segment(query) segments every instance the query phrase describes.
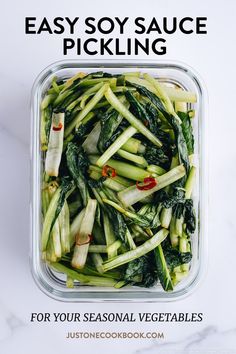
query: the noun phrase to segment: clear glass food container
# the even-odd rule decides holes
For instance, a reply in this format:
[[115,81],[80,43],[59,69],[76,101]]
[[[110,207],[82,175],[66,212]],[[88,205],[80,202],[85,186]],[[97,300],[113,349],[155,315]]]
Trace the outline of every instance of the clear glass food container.
[[[58,300],[75,302],[114,301],[133,301],[140,302],[173,301],[184,297],[195,289],[206,267],[207,207],[207,196],[206,192],[207,176],[207,152],[205,144],[206,126],[206,107],[204,86],[196,73],[184,64],[173,62],[149,61],[110,61],[106,62],[85,60],[87,61],[72,60],[74,61],[62,61],[51,65],[41,72],[34,83],[31,102],[32,112],[31,135],[31,225],[31,267],[33,276],[37,284],[42,291],[53,298]],[[172,292],[165,292],[159,284],[151,288],[142,288],[135,286],[130,286],[119,289],[111,288],[101,288],[76,284],[73,289],[66,288],[66,279],[64,275],[52,270],[41,258],[40,242],[41,234],[41,183],[42,163],[40,145],[40,103],[54,76],[63,79],[71,77],[79,71],[87,73],[102,71],[114,74],[136,71],[148,73],[163,82],[173,84],[185,90],[195,92],[197,96],[197,104],[189,104],[189,108],[193,107],[196,112],[193,123],[195,142],[195,163],[198,168],[197,177],[193,194],[197,223],[197,228],[191,240],[192,244],[192,259],[189,275],[176,286]]]

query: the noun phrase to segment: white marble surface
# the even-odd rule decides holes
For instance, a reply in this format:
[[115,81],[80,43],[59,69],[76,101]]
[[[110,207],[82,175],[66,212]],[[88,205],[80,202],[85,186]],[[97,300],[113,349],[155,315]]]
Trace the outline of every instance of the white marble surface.
[[[159,2],[151,0],[145,2],[137,0],[111,2],[107,0],[91,1],[37,1],[23,0],[19,2],[8,0],[1,9],[0,34],[1,39],[0,74],[0,211],[0,222],[1,252],[0,260],[1,278],[0,305],[0,352],[6,354],[50,353],[55,351],[59,354],[83,352],[89,354],[95,350],[100,353],[107,349],[116,354],[121,352],[143,354],[194,354],[198,353],[211,354],[236,354],[235,283],[236,256],[235,189],[235,131],[236,127],[234,110],[235,96],[236,63],[235,39],[236,27],[235,22],[236,4],[234,0],[210,0],[203,2],[184,0],[180,2],[169,0]],[[208,118],[210,122],[207,138],[210,153],[209,170],[209,222],[208,249],[209,257],[206,274],[201,285],[190,297],[174,303],[140,304],[70,304],[54,301],[42,293],[36,286],[30,273],[29,260],[29,187],[30,95],[31,86],[38,73],[46,66],[55,61],[63,59],[61,52],[61,38],[52,36],[28,37],[24,35],[24,16],[45,16],[49,17],[66,16],[147,16],[208,16],[208,36],[185,36],[178,35],[168,38],[168,53],[163,59],[176,59],[187,63],[198,71],[203,78],[208,89],[210,110]],[[111,311],[138,312],[204,312],[203,323],[183,324],[157,324],[153,323],[139,324],[98,324],[42,324],[30,323],[30,312],[107,312]],[[88,331],[86,330],[135,331],[164,331],[165,340],[65,340],[66,331]],[[75,59],[73,55],[67,57]]]

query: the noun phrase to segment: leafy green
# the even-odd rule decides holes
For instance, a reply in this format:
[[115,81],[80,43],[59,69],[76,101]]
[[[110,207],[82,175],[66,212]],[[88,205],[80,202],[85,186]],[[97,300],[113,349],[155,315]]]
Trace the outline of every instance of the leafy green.
[[139,258],[132,260],[128,265],[125,272],[124,279],[128,282],[130,282],[139,286],[148,287],[146,288],[152,287],[156,283],[158,278],[155,264],[155,260],[153,252],[151,252]]
[[88,169],[89,163],[88,159],[82,147],[70,142],[67,147],[66,155],[67,159],[67,165],[72,177],[74,180],[78,189],[79,189],[83,202],[84,206],[86,206],[88,201],[89,195],[88,187],[87,184],[86,177],[85,177]]
[[144,219],[148,219],[150,224],[149,223],[149,228],[153,229],[153,228],[155,229],[159,227],[161,223],[160,222],[160,218],[159,218],[162,205],[160,204],[145,204],[138,212],[138,214],[143,216],[146,218]]
[[172,247],[170,242],[169,239],[165,239],[162,245],[163,249],[163,250],[168,267],[172,272],[175,267],[191,262],[192,256],[190,252],[182,253],[178,251],[178,249]]
[[158,276],[161,284],[164,290],[167,291],[171,291],[173,290],[173,286],[169,270],[165,256],[161,245],[157,246],[154,251],[155,256],[157,271]]
[[188,113],[182,112],[178,112],[178,116],[181,118],[182,122],[181,126],[182,128],[183,135],[185,139],[188,151],[188,152],[190,155],[194,153],[194,141],[193,130],[190,118]]
[[98,142],[98,147],[99,151],[104,152],[108,146],[112,143],[113,140],[115,140],[113,136],[122,120],[122,116],[114,109],[109,108],[105,113],[101,113],[99,116],[101,124],[101,131]]
[[156,134],[158,129],[158,122],[157,117],[158,113],[155,109],[155,114],[148,104],[146,108],[134,95],[131,91],[126,91],[125,95],[130,104],[130,108],[131,112],[141,120],[144,124],[146,126],[150,129],[150,131]]
[[[192,256],[191,239],[196,227],[196,219],[192,196],[197,170],[195,166],[190,166],[189,157],[194,151],[193,121],[190,117],[190,113],[178,112],[183,107],[176,102],[188,102],[192,104],[196,102],[195,94],[168,87],[157,79],[145,73],[110,74],[100,71],[86,75],[79,73],[73,77],[59,81],[54,78],[41,103],[41,118],[40,131],[41,147],[43,151],[47,151],[51,128],[56,136],[62,136],[61,142],[60,159],[56,174],[49,173],[43,152],[42,161],[44,167],[42,193],[43,216],[42,245],[43,259],[55,264],[55,269],[64,273],[73,283],[76,279],[81,283],[119,288],[127,284],[148,287],[154,286],[159,281],[165,292],[173,290],[173,286],[186,276]],[[146,177],[155,177],[157,182],[156,186],[142,190],[136,187],[138,182],[144,183]],[[110,166],[113,173],[104,178],[106,165]],[[57,113],[63,115],[63,123],[57,118]],[[65,247],[68,235],[70,248]],[[89,248],[95,253],[87,256]],[[194,116],[194,104],[192,108],[191,118]]]
[[182,130],[181,125],[179,124],[174,116],[170,116],[170,121],[173,128],[175,134],[176,144],[178,152],[179,162],[184,164],[187,173],[188,173],[190,168],[189,160],[188,155],[188,151],[186,143]]
[[179,187],[173,188],[173,191],[171,195],[170,195],[165,191],[161,191],[155,196],[155,200],[161,202],[164,207],[166,208],[170,208],[174,206],[178,203],[184,203],[185,199],[185,192],[183,188],[177,188]]
[[147,145],[145,150],[144,157],[146,159],[149,164],[153,164],[158,165],[163,168],[167,170],[169,169],[171,159],[165,153],[163,148],[158,148],[153,145]]
[[107,210],[109,218],[113,228],[116,238],[121,239],[126,245],[127,240],[126,239],[126,234],[127,226],[122,215],[113,208],[109,206],[108,206]]
[[196,228],[196,219],[194,211],[193,202],[193,200],[191,199],[187,199],[185,203],[185,208],[184,221],[186,224],[186,230],[187,234],[193,234]]
[[68,195],[72,190],[74,187],[74,183],[69,176],[62,178],[60,188],[60,194],[55,212],[51,227],[51,230],[57,218],[60,213],[63,206]]
[[164,116],[171,125],[173,129],[175,134],[176,144],[178,151],[179,159],[180,163],[183,163],[186,169],[187,174],[189,170],[189,166],[188,151],[185,139],[182,130],[181,126],[176,119],[176,118],[167,112],[165,107],[161,100],[153,93],[144,87],[137,85],[132,84],[137,88],[137,89],[140,93],[147,97],[156,107]]
[[69,176],[62,178],[60,187],[57,189],[52,198],[48,207],[44,220],[42,232],[42,250],[45,251],[46,249],[50,234],[57,219],[64,205],[66,199],[73,190],[74,188],[74,183]]
[[165,117],[169,117],[169,113],[167,112],[165,107],[160,98],[158,97],[153,93],[143,86],[135,84],[132,84],[132,86],[136,87],[138,92],[149,99],[156,107]]

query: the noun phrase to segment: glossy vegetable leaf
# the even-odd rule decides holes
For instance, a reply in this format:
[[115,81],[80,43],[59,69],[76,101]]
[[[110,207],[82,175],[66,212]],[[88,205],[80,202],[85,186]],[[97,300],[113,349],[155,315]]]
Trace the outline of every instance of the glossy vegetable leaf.
[[189,263],[191,261],[192,257],[191,253],[190,252],[182,253],[178,251],[178,249],[172,247],[168,238],[163,242],[162,246],[166,262],[170,271],[173,271],[174,268],[183,264]]
[[181,124],[183,135],[185,139],[189,155],[193,154],[194,152],[194,143],[193,130],[190,118],[188,113],[182,112],[178,112],[178,114],[182,121],[182,124]]
[[150,253],[139,258],[135,259],[128,264],[125,274],[124,279],[129,282],[136,284],[139,286],[148,287],[146,288],[152,287],[156,283],[158,278],[155,263],[153,252],[150,252]]
[[165,153],[163,148],[158,148],[152,145],[147,145],[146,148],[144,156],[144,157],[150,165],[151,164],[157,165],[163,168],[168,170],[170,165],[170,161],[171,161],[170,157]]
[[154,250],[155,258],[156,262],[157,272],[160,282],[162,286],[165,291],[171,291],[173,290],[173,286],[169,270],[165,256],[161,245],[160,245]]
[[186,224],[186,230],[187,234],[193,234],[196,228],[196,219],[194,211],[193,202],[193,200],[191,199],[187,199],[185,203],[185,211],[184,220]]
[[122,118],[116,110],[112,109],[108,109],[106,112],[99,115],[100,120],[101,124],[101,132],[99,138],[98,145],[98,149],[102,152],[110,145],[109,142],[111,143],[111,140],[118,127],[122,120]]
[[181,126],[173,116],[170,116],[170,122],[173,128],[175,134],[176,144],[178,152],[179,162],[184,164],[186,171],[188,174],[190,167],[189,162],[188,151],[186,143],[182,130]]
[[89,162],[86,156],[82,147],[80,147],[73,143],[68,143],[66,154],[67,160],[67,165],[72,177],[74,180],[78,189],[79,189],[83,202],[84,206],[86,206],[88,201],[89,195],[89,193],[86,179],[86,175],[89,164]]
[[126,91],[125,95],[127,99],[130,104],[130,108],[131,112],[143,122],[145,126],[147,126],[150,130],[152,132],[156,134],[158,130],[158,122],[157,118],[158,114],[157,110],[151,110],[149,105],[146,107],[137,99],[131,91]]

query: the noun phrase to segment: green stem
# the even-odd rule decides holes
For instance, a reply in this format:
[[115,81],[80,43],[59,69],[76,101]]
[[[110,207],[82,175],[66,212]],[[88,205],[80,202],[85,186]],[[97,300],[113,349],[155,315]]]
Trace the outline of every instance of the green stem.
[[191,197],[192,191],[194,186],[196,174],[196,167],[192,166],[189,173],[185,186],[185,197],[186,199],[190,199]]
[[107,246],[105,245],[90,245],[88,251],[90,253],[107,253]]
[[139,165],[141,165],[139,166],[145,168],[149,165],[148,164],[144,157],[134,154],[131,153],[121,149],[119,149],[116,154],[126,159]]
[[92,110],[97,103],[101,100],[104,95],[105,91],[107,90],[108,84],[104,84],[100,89],[91,99],[86,105],[83,110],[82,109],[79,113],[67,127],[65,131],[65,137],[67,137],[69,135],[79,122],[81,122],[86,115]]
[[163,146],[162,145],[161,141],[143,125],[143,123],[134,116],[119,100],[114,94],[110,88],[108,87],[105,93],[105,96],[107,100],[124,118],[135,128],[148,139],[155,145],[159,147]]
[[126,141],[136,133],[137,133],[137,129],[135,129],[135,128],[131,126],[126,129],[121,134],[109,147],[103,154],[104,155],[100,156],[96,163],[99,167],[101,167],[106,164],[106,163],[122,146]]
[[61,272],[69,276],[73,279],[78,281],[83,284],[88,285],[94,286],[109,287],[114,287],[117,282],[117,281],[110,278],[103,277],[97,276],[91,276],[78,273],[78,272],[67,267],[62,264],[58,263],[55,263],[51,264],[52,268],[59,272]]
[[132,205],[136,203],[144,198],[165,187],[173,183],[181,178],[185,175],[185,169],[183,165],[179,165],[156,179],[157,181],[157,185],[153,188],[149,190],[139,190],[136,186],[136,185],[125,189],[122,191],[118,193],[118,196],[121,201],[123,205],[128,206]]
[[111,269],[118,267],[142,256],[150,252],[154,249],[166,238],[168,234],[168,230],[164,229],[162,229],[158,232],[152,237],[140,246],[139,246],[134,250],[129,251],[110,260],[104,263],[104,270],[105,272]]

